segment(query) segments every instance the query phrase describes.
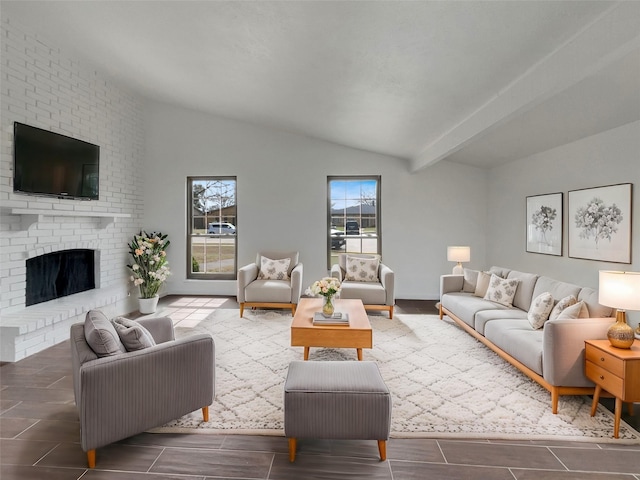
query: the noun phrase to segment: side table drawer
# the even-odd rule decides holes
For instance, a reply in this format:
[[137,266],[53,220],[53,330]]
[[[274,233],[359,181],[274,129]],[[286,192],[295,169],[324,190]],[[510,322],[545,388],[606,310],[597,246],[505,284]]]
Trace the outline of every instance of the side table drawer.
[[603,368],[607,371],[612,373],[617,376],[622,377],[624,376],[624,360],[616,357],[606,352],[587,344],[585,350],[585,356],[587,361],[593,362],[593,364]]
[[609,393],[622,399],[624,391],[624,383],[623,378],[617,376],[589,360],[586,363],[586,376]]

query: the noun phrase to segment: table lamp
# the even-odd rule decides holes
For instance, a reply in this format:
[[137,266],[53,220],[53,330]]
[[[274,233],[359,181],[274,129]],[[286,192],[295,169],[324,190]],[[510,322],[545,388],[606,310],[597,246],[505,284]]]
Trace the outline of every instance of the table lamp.
[[447,246],[447,261],[457,262],[456,266],[453,269],[452,273],[455,275],[463,275],[464,271],[462,266],[462,262],[470,262],[470,246]]
[[634,341],[634,330],[627,324],[626,317],[626,310],[640,310],[640,272],[608,271],[599,271],[599,303],[616,309],[616,322],[608,329],[607,336],[612,346],[619,348],[630,348]]

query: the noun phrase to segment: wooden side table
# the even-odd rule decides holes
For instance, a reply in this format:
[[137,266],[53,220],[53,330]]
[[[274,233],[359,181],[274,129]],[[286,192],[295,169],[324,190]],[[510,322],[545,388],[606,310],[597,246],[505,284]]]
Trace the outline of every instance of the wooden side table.
[[591,416],[595,415],[600,395],[603,389],[615,397],[615,409],[614,438],[619,438],[619,431],[622,406],[622,402],[633,402],[640,401],[640,341],[636,340],[630,349],[622,349],[614,347],[606,340],[585,340],[585,360],[586,376],[596,384],[591,411]]

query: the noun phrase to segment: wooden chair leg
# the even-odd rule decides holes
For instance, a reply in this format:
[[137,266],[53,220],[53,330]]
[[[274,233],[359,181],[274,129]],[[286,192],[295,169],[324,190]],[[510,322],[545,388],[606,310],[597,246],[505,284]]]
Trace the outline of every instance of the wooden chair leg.
[[559,391],[557,387],[552,387],[551,392],[552,412],[553,414],[557,414],[558,412],[559,396]]
[[240,317],[243,317],[244,307],[244,303],[240,303]]
[[203,419],[205,423],[209,421],[209,408],[210,407],[206,406],[202,408]]
[[387,460],[386,459],[386,440],[378,440],[378,447],[381,461]]
[[297,445],[297,439],[295,438],[289,438],[288,441],[289,460],[293,463],[295,460]]
[[86,452],[87,454],[88,467],[91,468],[95,468],[96,462],[96,450],[94,449]]
[[389,319],[393,319],[393,314],[394,308],[392,305],[389,309]]

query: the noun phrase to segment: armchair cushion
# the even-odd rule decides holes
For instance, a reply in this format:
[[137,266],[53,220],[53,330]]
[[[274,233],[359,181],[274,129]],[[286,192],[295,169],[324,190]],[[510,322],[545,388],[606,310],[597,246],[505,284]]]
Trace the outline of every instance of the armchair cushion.
[[120,339],[124,345],[127,351],[136,351],[156,345],[156,344],[150,332],[137,322],[123,317],[116,317],[112,322],[117,332]]
[[289,266],[291,261],[290,258],[278,259],[271,259],[262,255],[258,278],[260,280],[289,280]]
[[348,255],[346,261],[345,280],[349,281],[368,282],[378,282],[379,257],[369,258],[355,257]]
[[281,259],[288,258],[290,261],[287,271],[288,276],[291,276],[293,268],[299,263],[299,252],[283,252],[267,251],[257,252],[257,254],[255,263],[259,268],[261,264],[261,258],[266,257],[270,259]]
[[126,350],[119,337],[113,325],[105,315],[100,310],[92,310],[87,313],[84,325],[84,333],[86,341],[89,346],[98,357],[105,357],[125,353]]

